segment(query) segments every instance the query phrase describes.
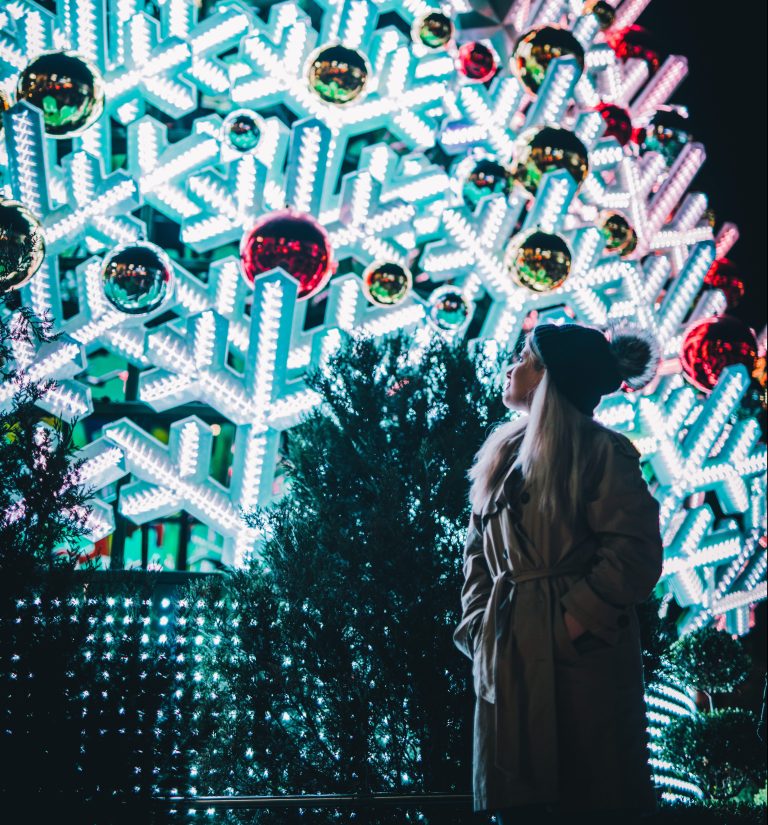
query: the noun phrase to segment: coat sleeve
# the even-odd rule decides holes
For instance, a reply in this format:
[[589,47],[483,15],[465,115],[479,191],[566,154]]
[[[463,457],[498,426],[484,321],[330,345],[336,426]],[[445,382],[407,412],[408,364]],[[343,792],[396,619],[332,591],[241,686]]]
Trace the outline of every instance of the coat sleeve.
[[595,556],[598,561],[590,572],[576,581],[560,599],[561,605],[586,628],[609,644],[614,644],[620,639],[621,629],[629,624],[628,607],[643,601],[649,597],[662,573],[663,546],[659,528],[659,505],[648,489],[640,470],[639,453],[629,440],[619,434],[611,433],[606,441],[602,471],[596,497],[586,503],[587,523],[599,541]]
[[492,589],[492,578],[484,555],[482,534],[478,527],[479,517],[473,512],[470,518],[465,545],[463,569],[464,573],[464,581],[461,592],[462,619],[453,635],[454,642],[460,651],[470,658],[474,656],[474,643],[479,625]]

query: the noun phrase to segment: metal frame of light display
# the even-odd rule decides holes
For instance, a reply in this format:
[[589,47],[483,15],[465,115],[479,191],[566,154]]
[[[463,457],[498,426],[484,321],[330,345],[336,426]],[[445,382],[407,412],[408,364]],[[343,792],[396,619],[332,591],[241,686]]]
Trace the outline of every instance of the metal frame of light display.
[[[13,0],[0,9],[0,84],[12,97],[20,71],[41,51],[70,49],[88,59],[104,77],[105,110],[92,126],[67,141],[45,136],[42,111],[22,100],[3,114],[4,140],[0,147],[3,196],[22,202],[42,223],[47,252],[41,268],[20,293],[26,307],[51,314],[63,338],[39,348],[19,346],[17,363],[35,376],[58,382],[42,403],[52,413],[81,419],[85,481],[97,490],[89,538],[98,553],[125,524],[159,524],[181,510],[197,523],[189,564],[212,553],[226,563],[241,564],[259,535],[244,525],[239,512],[273,499],[280,434],[319,402],[301,379],[307,368],[323,364],[344,331],[380,334],[403,327],[425,342],[433,335],[463,336],[473,324],[472,344],[491,354],[515,342],[533,318],[601,325],[627,320],[654,335],[662,355],[658,374],[649,387],[604,398],[596,417],[634,440],[659,503],[666,550],[662,583],[683,609],[682,633],[718,618],[732,634],[748,631],[751,604],[766,598],[765,451],[756,420],[735,414],[751,380],[744,366],[727,367],[709,394],[687,383],[679,364],[683,337],[693,323],[727,311],[725,292],[704,286],[707,273],[738,239],[737,227],[725,222],[714,235],[704,194],[687,191],[705,159],[704,147],[687,136],[670,156],[607,136],[601,103],[623,108],[636,130],[646,127],[688,72],[685,57],[670,56],[653,72],[642,58],[621,59],[583,0],[514,1],[501,21],[485,4],[452,0],[441,8],[457,25],[455,36],[444,48],[431,48],[407,33],[432,6],[420,1],[316,0],[313,20],[298,2],[263,4],[261,9],[226,0],[201,12],[188,0],[159,0],[154,18],[139,0],[59,0],[54,14],[29,1]],[[259,275],[252,287],[242,276],[236,245],[259,217],[287,207],[312,215],[326,231],[339,270],[314,300],[297,301],[297,282],[280,268]],[[565,169],[544,173],[532,198],[520,184],[467,205],[462,193],[469,169],[482,158],[513,166],[531,135],[546,125],[570,130],[588,150],[589,170],[581,184]],[[170,303],[144,316],[119,312],[103,297],[101,262],[115,245],[153,239],[173,256],[174,288]],[[562,237],[571,252],[570,275],[553,291],[534,292],[512,279],[504,257],[512,235],[536,229]],[[327,102],[310,90],[306,66],[318,47],[336,42],[364,54],[370,73],[364,95],[345,106]],[[546,24],[568,28],[585,52],[583,71],[575,55],[552,60],[536,94],[510,69],[518,35]],[[359,272],[379,260],[418,269],[417,284],[396,306],[373,305],[365,296]],[[475,38],[491,48],[499,67],[491,82],[472,81],[459,68],[458,45]],[[252,152],[233,149],[221,127],[227,113],[244,108],[256,113],[261,133]],[[599,225],[606,212],[618,212],[635,231],[636,247],[629,255],[610,251]],[[457,289],[470,312],[454,326],[435,323],[435,285]],[[632,25],[646,2],[599,5],[615,18],[612,32]],[[213,449],[224,475],[211,476]],[[718,500],[719,518],[704,497],[709,491]],[[112,386],[115,404],[97,395]],[[0,387],[0,404],[9,401],[10,387]]]

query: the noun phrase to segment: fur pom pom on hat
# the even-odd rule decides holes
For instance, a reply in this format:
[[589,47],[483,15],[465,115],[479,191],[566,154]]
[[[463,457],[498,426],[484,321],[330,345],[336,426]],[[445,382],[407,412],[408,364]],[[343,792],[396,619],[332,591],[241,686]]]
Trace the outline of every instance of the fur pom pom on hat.
[[658,362],[658,351],[654,341],[641,331],[626,327],[612,327],[608,332],[610,339],[600,330],[578,324],[559,325],[545,323],[535,326],[533,333],[533,349],[540,357],[559,391],[582,413],[591,416],[603,395],[616,392],[625,381],[631,389],[639,389],[654,376]]

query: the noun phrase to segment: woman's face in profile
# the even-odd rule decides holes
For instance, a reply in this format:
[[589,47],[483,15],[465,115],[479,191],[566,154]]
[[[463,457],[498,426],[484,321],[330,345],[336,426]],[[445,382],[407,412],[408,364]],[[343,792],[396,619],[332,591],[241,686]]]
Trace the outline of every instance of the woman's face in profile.
[[536,368],[533,353],[532,355],[527,342],[520,355],[516,357],[506,366],[502,400],[506,408],[524,411],[529,411],[533,392],[543,377],[544,371]]

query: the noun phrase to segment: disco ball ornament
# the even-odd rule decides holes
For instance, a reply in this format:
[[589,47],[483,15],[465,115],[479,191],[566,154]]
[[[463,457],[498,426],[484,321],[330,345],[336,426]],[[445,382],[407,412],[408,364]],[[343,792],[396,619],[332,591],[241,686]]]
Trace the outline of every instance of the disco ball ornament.
[[545,26],[529,32],[518,41],[512,60],[512,68],[521,83],[533,94],[537,94],[543,82],[550,63],[553,59],[570,56],[575,58],[581,72],[584,67],[584,49],[575,37],[566,29],[553,26]]
[[480,82],[487,82],[493,77],[497,70],[496,58],[489,47],[479,42],[469,42],[464,44],[459,48],[458,59],[458,68],[468,79]]
[[347,104],[359,98],[365,88],[370,72],[367,61],[361,53],[340,45],[331,45],[319,49],[310,60],[308,76],[309,85],[313,92],[326,102],[337,105]]
[[377,262],[366,268],[362,278],[364,296],[373,304],[384,306],[390,306],[401,302],[411,290],[412,284],[412,274],[408,269],[395,263],[387,262]]
[[238,152],[246,153],[255,149],[259,142],[262,132],[262,120],[256,113],[246,109],[241,109],[229,113],[224,120],[222,126],[222,136],[226,143]]
[[491,159],[482,159],[475,166],[464,183],[462,191],[464,201],[473,211],[483,196],[490,194],[499,194],[510,195],[514,185],[514,177],[509,169],[503,165]]
[[42,110],[45,130],[47,134],[57,138],[67,138],[81,133],[94,123],[104,110],[104,93],[103,82],[97,68],[88,61],[71,51],[47,52],[37,57],[22,71],[17,84],[17,100],[24,99]]
[[332,251],[327,233],[317,221],[309,215],[291,210],[285,210],[264,216],[242,239],[240,252],[243,271],[248,283],[253,284],[256,277],[277,267],[281,267],[299,283],[297,300],[307,299],[325,286],[333,274]]
[[542,176],[548,172],[564,169],[568,171],[579,185],[586,179],[589,169],[587,149],[574,133],[564,129],[546,127],[535,134],[522,151],[515,167],[514,176],[529,192],[535,195]]
[[625,62],[629,59],[642,59],[648,67],[651,76],[659,69],[661,62],[661,56],[652,36],[648,30],[638,25],[632,25],[606,35],[606,41],[619,59]]
[[103,261],[101,273],[104,293],[109,302],[119,311],[133,315],[139,315],[151,313],[167,302],[171,295],[174,281],[173,266],[170,258],[161,248],[147,241],[139,241],[119,246],[112,250]]
[[616,14],[614,8],[604,0],[589,0],[585,4],[583,10],[583,14],[593,14],[597,19],[602,30],[606,30],[614,23]]
[[640,144],[640,153],[657,152],[663,156],[668,165],[672,164],[682,150],[693,138],[689,128],[689,121],[673,110],[661,110],[656,113],[646,128]]
[[561,237],[536,230],[521,239],[512,241],[507,249],[504,262],[506,269],[517,284],[535,292],[550,292],[563,284],[569,275],[571,264],[571,254],[569,248]]
[[730,259],[721,258],[714,261],[704,278],[704,284],[710,288],[722,290],[726,297],[729,308],[733,308],[739,304],[745,293],[745,284],[736,266]]
[[454,331],[460,329],[468,322],[470,314],[470,305],[459,287],[448,285],[435,289],[430,295],[428,301],[429,306],[427,316],[429,320],[439,329],[447,331]]
[[753,331],[743,322],[733,317],[724,315],[704,319],[694,324],[686,333],[683,341],[680,358],[683,374],[695,387],[708,393],[714,388],[722,372],[726,367],[737,364],[743,364],[751,375],[754,369],[757,356],[757,342]]
[[630,116],[627,110],[613,104],[601,103],[597,108],[606,125],[603,137],[614,137],[623,147],[629,142],[632,136],[632,124]]
[[39,222],[25,206],[14,200],[0,201],[0,293],[19,288],[28,282],[37,271],[42,263],[45,253],[45,247],[43,233]]
[[415,20],[412,30],[412,37],[415,42],[419,42],[431,49],[437,49],[443,47],[449,43],[453,37],[455,32],[454,26],[450,18],[441,12],[433,11]]
[[617,253],[622,257],[628,256],[636,249],[638,241],[635,231],[622,214],[610,212],[604,215],[600,229],[606,240],[606,250]]

